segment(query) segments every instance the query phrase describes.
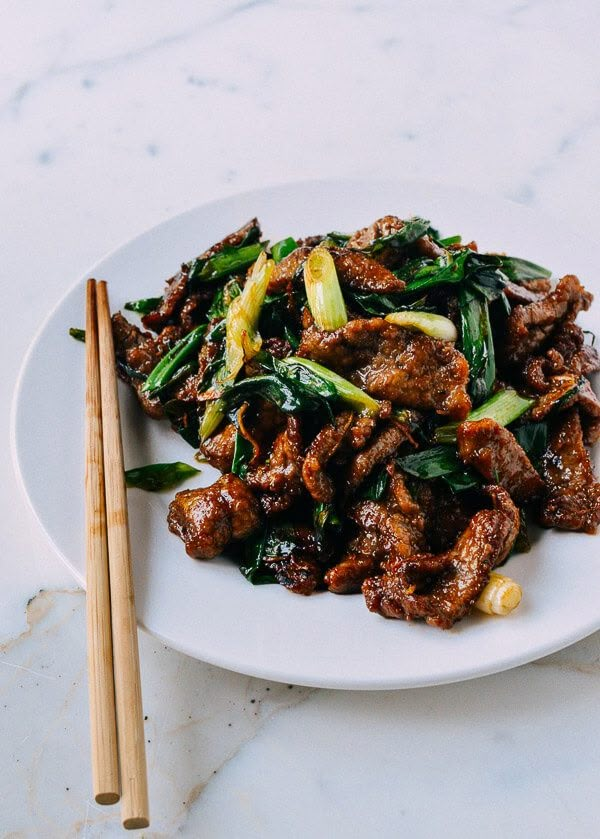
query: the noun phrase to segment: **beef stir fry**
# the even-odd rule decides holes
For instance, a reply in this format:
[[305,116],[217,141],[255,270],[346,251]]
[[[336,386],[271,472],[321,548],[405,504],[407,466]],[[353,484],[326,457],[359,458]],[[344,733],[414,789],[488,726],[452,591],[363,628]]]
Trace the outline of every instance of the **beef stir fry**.
[[514,551],[527,549],[527,520],[552,528],[594,533],[600,520],[600,490],[587,449],[600,438],[600,405],[587,377],[600,368],[600,355],[575,319],[591,306],[592,296],[572,274],[553,282],[548,270],[518,258],[478,252],[475,242],[463,244],[460,237],[441,238],[425,219],[387,216],[351,234],[332,233],[268,245],[255,218],[186,264],[168,281],[162,296],[126,305],[141,315],[143,329],[115,313],[113,322],[119,374],[134,390],[143,410],[153,419],[164,419],[222,475],[211,487],[179,491],[169,506],[168,525],[192,558],[208,560],[225,552],[251,583],[277,583],[301,595],[324,589],[339,594],[362,593],[368,609],[388,618],[419,620],[447,629],[478,605],[488,610],[502,577],[492,572]]

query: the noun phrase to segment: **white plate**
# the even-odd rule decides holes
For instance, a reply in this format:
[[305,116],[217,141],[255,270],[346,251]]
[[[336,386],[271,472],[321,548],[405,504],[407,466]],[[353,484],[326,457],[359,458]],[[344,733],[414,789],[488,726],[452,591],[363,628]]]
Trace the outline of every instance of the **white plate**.
[[[304,598],[275,585],[252,587],[229,560],[202,562],[187,558],[180,540],[168,532],[165,517],[172,492],[158,495],[130,489],[129,496],[137,607],[140,623],[171,646],[197,658],[247,674],[303,685],[363,689],[405,688],[463,680],[516,666],[568,645],[600,628],[600,579],[599,544],[590,535],[540,532],[530,553],[510,558],[506,571],[523,585],[524,597],[520,608],[507,619],[471,616],[446,633],[419,623],[386,620],[367,611],[362,596],[339,596],[326,592]],[[563,222],[545,219],[521,206],[454,188],[406,182],[323,181],[266,188],[202,206],[155,227],[106,257],[85,275],[108,280],[113,311],[131,299],[158,294],[181,261],[192,257],[255,214],[261,219],[264,235],[274,241],[285,236],[354,229],[386,213],[425,215],[447,235],[458,233],[477,240],[482,249],[506,251],[552,267],[557,275],[574,271],[590,286],[596,273],[591,244],[580,235],[566,232]],[[14,449],[23,483],[34,511],[58,553],[80,583],[84,585],[83,440],[84,353],[66,330],[84,323],[84,277],[52,311],[26,358],[15,400],[13,428]],[[126,466],[180,459],[193,463],[193,450],[164,424],[145,418],[126,386],[121,389]],[[199,480],[187,485],[210,484],[218,475],[207,466]],[[588,327],[598,322],[598,307],[580,320]]]

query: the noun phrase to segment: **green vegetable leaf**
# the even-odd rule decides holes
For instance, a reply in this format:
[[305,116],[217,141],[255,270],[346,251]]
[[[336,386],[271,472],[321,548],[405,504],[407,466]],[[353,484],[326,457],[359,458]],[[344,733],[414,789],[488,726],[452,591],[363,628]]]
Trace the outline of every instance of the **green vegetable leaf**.
[[233,460],[231,468],[231,472],[243,479],[248,471],[249,464],[253,456],[254,452],[252,444],[243,436],[238,428],[236,433]]
[[181,400],[176,399],[172,399],[164,404],[165,415],[170,421],[173,428],[188,444],[197,449],[199,445],[199,418],[196,404]]
[[349,288],[344,288],[344,295],[350,305],[366,314],[377,316],[384,316],[389,313],[406,310],[430,311],[432,306],[427,306],[426,296],[408,303],[402,292],[397,293],[383,294],[372,292],[358,292]]
[[177,370],[191,355],[197,351],[203,339],[206,329],[206,324],[201,324],[190,332],[174,345],[168,353],[161,359],[148,376],[142,390],[151,394],[163,387],[170,381]]
[[271,255],[275,263],[278,263],[295,250],[298,246],[296,240],[291,237],[288,237],[276,243],[271,246]]
[[553,275],[551,270],[524,259],[508,256],[500,257],[503,270],[510,280],[517,283],[534,279],[549,278]]
[[268,522],[263,530],[253,535],[245,541],[244,550],[244,556],[240,565],[240,571],[253,584],[267,584],[276,582],[275,576],[265,562],[266,557],[285,558],[293,556],[295,552],[302,550],[302,546],[296,542],[294,526],[284,523],[273,524]]
[[384,464],[378,469],[374,470],[363,484],[360,493],[360,497],[366,500],[380,501],[384,496],[389,486],[389,474]]
[[208,259],[196,259],[191,263],[189,275],[189,285],[192,292],[202,285],[229,276],[234,273],[239,273],[254,263],[265,246],[260,243],[254,243],[237,247],[226,247]]
[[241,288],[237,279],[234,278],[216,291],[206,315],[206,319],[210,322],[214,320],[223,320],[225,317],[230,304],[233,300],[241,294]]
[[338,399],[360,413],[372,416],[378,415],[381,406],[379,402],[346,379],[315,361],[302,357],[290,356],[278,363],[305,386],[324,396],[326,391],[333,389]]
[[319,502],[315,504],[313,512],[313,522],[317,539],[321,541],[339,536],[341,529],[342,523],[334,505],[330,503]]
[[[460,283],[464,279],[466,264],[471,252],[466,249],[455,254],[448,251],[444,257],[438,258],[435,262],[429,261],[424,262],[407,284],[406,288],[401,293],[405,295],[425,291],[442,285]],[[396,272],[398,276],[402,276],[402,272]]]
[[240,571],[246,578],[250,582],[255,585],[276,583],[276,579],[274,574],[264,563],[265,551],[270,534],[270,527],[268,523],[264,529],[248,537],[244,543],[244,556],[240,564]]
[[487,301],[474,291],[470,285],[462,284],[459,290],[458,298],[460,314],[462,342],[462,351],[469,364],[470,372],[470,391],[474,404],[479,404],[489,396],[495,381],[496,373],[494,346]]
[[324,238],[321,243],[325,246],[330,246],[345,247],[352,235],[336,231],[332,231],[327,234]]
[[174,488],[200,471],[196,468],[182,462],[174,462],[170,463],[157,463],[126,470],[125,475],[127,486],[139,488],[148,491],[155,492]]
[[430,225],[429,221],[419,217],[413,217],[406,220],[403,227],[398,231],[383,237],[376,239],[368,248],[364,249],[367,253],[374,255],[389,247],[397,249],[404,248],[412,244],[419,238],[428,232]]
[[548,429],[547,423],[543,422],[530,422],[513,429],[512,432],[517,441],[525,451],[533,464],[537,469],[540,464],[547,447]]
[[462,242],[462,235],[453,235],[455,236],[446,237],[441,239],[437,239],[437,243],[442,247],[446,248],[452,245],[456,245]]
[[332,416],[327,401],[313,390],[289,377],[285,377],[275,374],[267,374],[244,379],[224,388],[218,396],[222,406],[222,411],[226,413],[246,402],[256,398],[266,399],[276,405],[286,413],[325,411],[327,415]]
[[455,447],[450,445],[442,445],[398,458],[397,462],[404,471],[413,476],[426,480],[441,478],[456,492],[464,490],[481,485],[481,480],[475,472],[463,464],[458,457]]
[[142,314],[147,314],[157,308],[162,303],[162,297],[153,297],[149,298],[143,298],[138,300],[125,303],[124,309]]
[[86,333],[84,329],[78,328],[73,328],[73,327],[69,329],[69,335],[76,340],[81,342],[85,342]]

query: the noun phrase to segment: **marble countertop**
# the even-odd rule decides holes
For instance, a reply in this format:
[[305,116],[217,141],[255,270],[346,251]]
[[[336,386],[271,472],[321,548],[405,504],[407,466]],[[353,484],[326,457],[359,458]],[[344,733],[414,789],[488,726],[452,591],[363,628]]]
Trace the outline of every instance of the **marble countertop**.
[[[13,837],[119,836],[118,808],[101,808],[90,799],[83,594],[53,553],[17,490],[8,452],[10,400],[21,358],[45,314],[79,275],[104,252],[174,213],[214,198],[261,185],[326,175],[407,176],[468,185],[522,202],[590,228],[599,219],[600,67],[597,57],[600,6],[592,0],[570,4],[537,0],[457,3],[373,2],[157,2],[33,2],[6,6],[0,90],[2,225],[1,271],[5,310],[2,345],[0,421],[5,444],[0,491],[3,530],[0,671],[2,751],[0,833]],[[347,837],[446,836],[589,837],[598,836],[600,751],[600,634],[530,666],[460,685],[378,694],[315,690],[254,680],[191,660],[140,634],[152,815],[148,837]]]

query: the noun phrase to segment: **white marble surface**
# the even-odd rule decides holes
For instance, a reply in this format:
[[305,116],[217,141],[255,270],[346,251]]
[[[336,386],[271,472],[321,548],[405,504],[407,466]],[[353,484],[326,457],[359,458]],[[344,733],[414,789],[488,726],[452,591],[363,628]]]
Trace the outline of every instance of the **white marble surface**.
[[[3,317],[0,420],[5,446],[0,487],[3,533],[0,633],[1,832],[8,837],[110,836],[119,834],[118,808],[101,808],[90,801],[83,598],[47,544],[17,490],[7,450],[10,398],[20,360],[44,315],[68,286],[102,253],[169,215],[206,200],[258,185],[315,176],[399,174],[473,185],[567,217],[591,230],[599,216],[600,70],[597,54],[600,6],[592,0],[573,3],[507,0],[484,2],[205,2],[9,2],[3,4],[3,45],[0,69],[0,150]],[[310,690],[261,682],[194,662],[142,634],[141,643],[153,823],[145,836],[250,837],[492,836],[589,837],[598,836],[600,749],[600,635],[523,669],[461,685],[378,695]]]

